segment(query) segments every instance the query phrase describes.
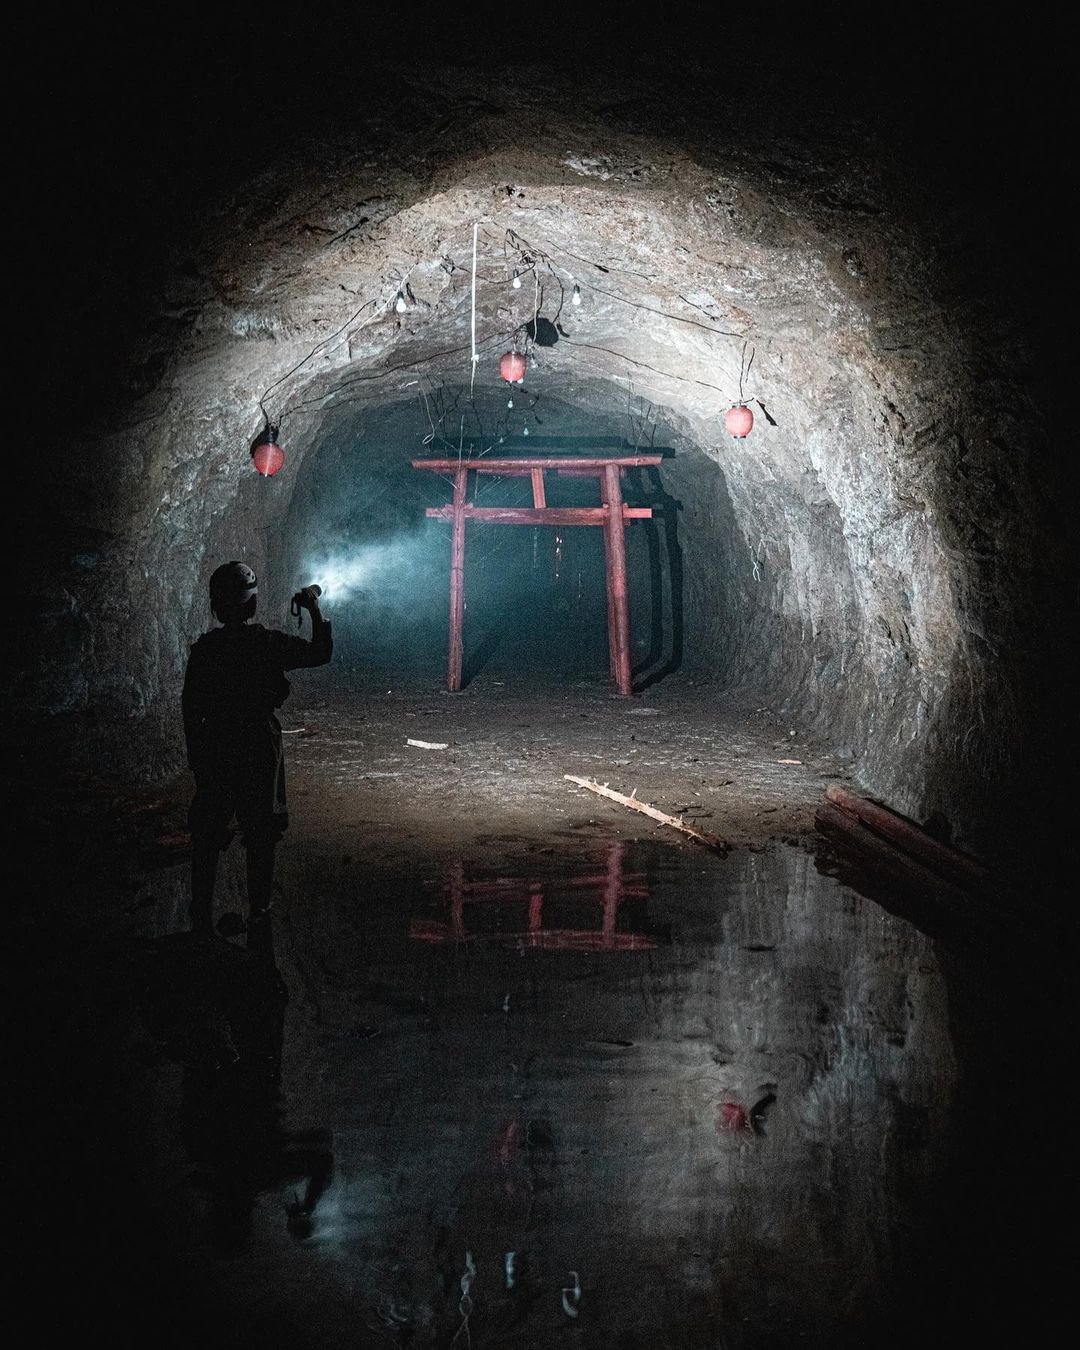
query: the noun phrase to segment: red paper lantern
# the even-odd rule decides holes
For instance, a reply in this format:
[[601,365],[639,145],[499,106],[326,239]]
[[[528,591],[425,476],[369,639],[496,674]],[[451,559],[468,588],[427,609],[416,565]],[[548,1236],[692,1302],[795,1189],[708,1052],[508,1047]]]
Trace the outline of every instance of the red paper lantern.
[[251,454],[254,465],[260,476],[267,477],[273,476],[284,466],[285,454],[277,442],[278,428],[268,425],[252,445]]
[[728,409],[725,415],[725,425],[728,432],[735,438],[743,438],[747,436],[754,426],[754,418],[751,409],[744,404],[739,404]]
[[519,383],[523,381],[526,371],[526,360],[523,355],[515,351],[508,351],[501,357],[499,365],[500,376],[508,383]]

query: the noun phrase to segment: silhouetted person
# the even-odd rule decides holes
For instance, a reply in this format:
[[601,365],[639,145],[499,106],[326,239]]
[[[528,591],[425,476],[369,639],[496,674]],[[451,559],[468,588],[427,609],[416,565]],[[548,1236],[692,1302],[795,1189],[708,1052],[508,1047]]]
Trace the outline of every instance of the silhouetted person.
[[248,948],[272,955],[270,912],[275,845],[288,825],[281,729],[275,713],[291,690],[284,671],[327,664],[332,654],[331,624],[321,615],[315,590],[306,587],[296,599],[312,615],[311,641],[251,622],[257,603],[257,579],[251,567],[233,560],[216,569],[210,580],[210,608],[223,626],[206,632],[192,647],[185,675],[182,704],[188,759],[197,787],[188,815],[193,842],[191,928],[199,936],[212,936],[213,897],[220,854],[231,843],[233,817],[239,826],[247,860]]

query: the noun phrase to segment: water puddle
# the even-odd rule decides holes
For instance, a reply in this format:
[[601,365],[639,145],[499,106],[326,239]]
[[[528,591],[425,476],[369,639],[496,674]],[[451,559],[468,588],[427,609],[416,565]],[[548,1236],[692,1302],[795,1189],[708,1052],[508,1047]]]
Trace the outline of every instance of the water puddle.
[[643,902],[649,895],[646,871],[626,872],[626,842],[616,841],[605,846],[595,866],[586,866],[580,871],[555,875],[475,875],[458,861],[434,889],[441,900],[433,917],[413,914],[408,932],[413,940],[431,943],[491,942],[519,949],[586,951],[645,951],[670,938],[667,926],[650,931]]
[[[184,1070],[177,1104],[163,1097],[153,1128],[168,1157],[193,1159],[177,1122],[197,1118],[213,1160],[202,1188],[169,1181],[169,1227],[190,1276],[220,1317],[272,1319],[266,1330],[293,1345],[511,1346],[733,1347],[872,1333],[895,1315],[950,1147],[958,1068],[949,1032],[945,977],[930,937],[818,871],[809,855],[790,848],[718,859],[692,846],[581,843],[573,855],[518,854],[496,869],[463,859],[434,874],[378,878],[340,863],[292,860],[281,881],[290,902],[277,930],[278,962],[288,991],[274,1098],[214,1099],[221,1083]],[[223,1187],[240,1223],[226,1249],[214,1227]],[[229,986],[237,999],[246,955],[231,947]],[[232,1142],[215,1155],[206,1138],[218,1127]],[[241,1032],[267,1061],[264,1030]],[[237,1061],[252,1057],[232,1029]]]

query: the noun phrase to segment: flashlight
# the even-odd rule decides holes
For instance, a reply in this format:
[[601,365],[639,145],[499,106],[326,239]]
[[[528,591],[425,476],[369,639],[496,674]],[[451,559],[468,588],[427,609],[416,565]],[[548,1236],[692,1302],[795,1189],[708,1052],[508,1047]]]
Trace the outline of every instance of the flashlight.
[[305,592],[310,592],[316,599],[322,595],[322,588],[317,584],[312,584],[295,593],[290,601],[290,612],[298,621],[298,627],[302,625],[302,612],[305,607]]

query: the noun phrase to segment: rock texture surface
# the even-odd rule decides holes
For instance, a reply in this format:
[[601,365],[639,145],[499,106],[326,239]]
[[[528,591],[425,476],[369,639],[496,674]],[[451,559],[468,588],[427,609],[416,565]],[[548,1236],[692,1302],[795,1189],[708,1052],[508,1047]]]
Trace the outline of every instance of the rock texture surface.
[[[985,183],[929,162],[922,122],[887,118],[808,77],[786,83],[796,63],[740,70],[721,90],[704,55],[642,79],[647,53],[590,73],[486,54],[484,64],[456,64],[461,44],[444,60],[392,61],[354,97],[330,76],[319,110],[300,107],[282,135],[226,142],[197,195],[172,184],[152,250],[140,239],[107,351],[87,358],[97,383],[76,438],[39,466],[47,505],[23,555],[38,584],[40,644],[14,670],[17,719],[55,727],[95,722],[105,752],[147,777],[178,765],[175,698],[189,643],[205,625],[205,579],[223,557],[247,556],[261,572],[271,613],[296,584],[297,536],[348,474],[389,483],[410,456],[469,435],[473,444],[583,426],[634,441],[646,435],[675,454],[661,478],[680,508],[686,658],[724,688],[747,688],[853,756],[861,786],[916,817],[944,813],[963,843],[986,849],[1027,782],[1022,769],[1061,735],[1062,603],[1070,591],[1060,503],[1067,479],[1054,449],[1048,349],[1023,290],[1031,265],[985,228]],[[280,427],[288,464],[272,481],[256,477],[246,452],[265,415]],[[496,359],[516,343],[530,358],[525,390],[510,413]],[[752,435],[737,441],[723,431],[725,409],[745,397],[756,415]],[[139,229],[150,212],[135,172],[118,187]],[[123,255],[125,239],[108,217],[109,256]]]

